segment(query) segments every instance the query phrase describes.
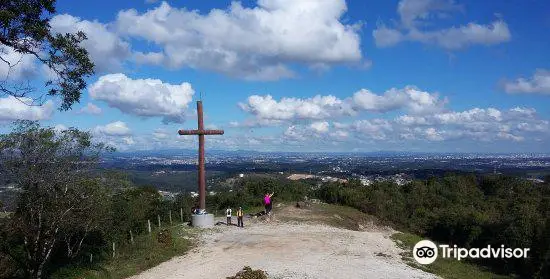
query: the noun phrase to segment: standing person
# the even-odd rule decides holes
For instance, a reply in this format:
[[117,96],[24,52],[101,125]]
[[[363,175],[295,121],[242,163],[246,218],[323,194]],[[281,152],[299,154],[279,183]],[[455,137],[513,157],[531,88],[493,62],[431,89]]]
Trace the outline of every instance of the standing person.
[[228,226],[231,225],[232,213],[232,212],[231,208],[227,208],[226,210],[227,224]]
[[243,211],[241,207],[239,207],[237,213],[238,223],[238,227],[244,227],[243,220]]
[[270,215],[270,213],[272,209],[272,197],[274,194],[275,193],[268,194],[270,193],[266,193],[264,197],[264,199],[265,211],[267,215]]

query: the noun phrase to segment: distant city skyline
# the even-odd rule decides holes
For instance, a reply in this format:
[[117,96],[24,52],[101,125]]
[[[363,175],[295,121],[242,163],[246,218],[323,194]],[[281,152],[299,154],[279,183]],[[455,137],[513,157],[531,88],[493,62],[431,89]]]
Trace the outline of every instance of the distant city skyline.
[[[344,0],[324,1],[267,0],[219,1],[108,1],[78,2],[62,0],[57,2],[57,13],[50,22],[53,31],[62,33],[84,31],[89,39],[83,43],[96,67],[96,74],[89,79],[80,102],[67,112],[56,111],[60,100],[50,99],[41,106],[26,106],[14,98],[0,95],[0,133],[10,132],[9,122],[19,119],[38,120],[44,125],[62,129],[70,127],[91,131],[96,139],[112,145],[120,151],[186,149],[195,150],[197,137],[178,136],[178,129],[196,129],[195,103],[202,95],[207,129],[225,129],[225,135],[206,138],[206,150],[240,150],[311,152],[431,152],[548,153],[550,144],[550,38],[549,2],[540,0],[522,1],[425,0],[375,1]],[[7,76],[14,81],[30,79],[41,82],[48,73],[31,57],[21,57],[6,47],[1,48],[9,61],[19,61],[17,70],[9,72],[5,63],[0,63],[0,78]]]
[[[210,155],[218,155],[221,153],[249,155],[252,154],[268,154],[275,155],[284,154],[315,155],[320,155],[327,154],[332,156],[339,155],[345,156],[349,155],[360,156],[386,157],[401,156],[426,155],[430,156],[465,155],[473,155],[481,157],[486,156],[489,158],[494,158],[500,155],[506,157],[523,156],[528,157],[545,158],[550,157],[550,152],[469,152],[419,151],[397,151],[389,150],[367,151],[358,152],[346,151],[281,151],[234,149],[209,149]],[[112,152],[105,153],[108,157],[121,155],[124,156],[136,154],[139,156],[195,156],[198,152],[197,150],[185,148],[175,148],[173,149],[155,149],[133,150],[116,150]]]

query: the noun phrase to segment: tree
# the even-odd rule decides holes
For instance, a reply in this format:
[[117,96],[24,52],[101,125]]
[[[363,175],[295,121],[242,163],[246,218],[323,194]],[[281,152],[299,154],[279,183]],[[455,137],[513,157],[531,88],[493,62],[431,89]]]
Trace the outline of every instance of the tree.
[[[91,182],[93,169],[101,153],[110,149],[102,144],[92,143],[90,134],[73,129],[57,132],[52,128],[42,128],[37,122],[19,121],[11,133],[0,136],[0,160],[4,166],[2,176],[8,176],[22,189],[15,212],[11,218],[10,235],[18,236],[21,240],[21,248],[3,252],[11,254],[15,261],[23,265],[27,277],[42,278],[47,263],[55,246],[64,241],[68,246],[69,257],[79,250],[79,246],[87,231],[97,225],[98,217],[93,213],[102,205],[95,202],[104,198],[104,194],[98,190],[97,184]],[[71,230],[85,233],[72,234]]]
[[[82,31],[75,34],[53,34],[49,22],[55,11],[55,0],[12,0],[10,1],[0,1],[0,67],[7,67],[7,73],[5,77],[0,77],[0,95],[12,96],[27,104],[32,98],[32,103],[42,103],[45,96],[56,96],[62,99],[60,110],[68,110],[76,102],[80,100],[81,92],[86,86],[85,78],[93,74],[93,64],[88,57],[88,53],[80,44],[87,37]],[[22,67],[20,62],[26,57],[31,57],[47,67],[52,74],[45,84],[46,92],[42,92],[29,98],[37,89],[27,81],[10,78],[10,74],[18,67]],[[19,59],[13,59],[13,54],[20,55]]]
[[107,228],[110,212],[110,198],[109,189],[100,184],[97,179],[90,179],[84,180],[74,186],[71,190],[78,194],[81,198],[79,206],[69,211],[60,229],[60,234],[66,253],[67,259],[73,259],[80,253],[84,241],[89,233]]

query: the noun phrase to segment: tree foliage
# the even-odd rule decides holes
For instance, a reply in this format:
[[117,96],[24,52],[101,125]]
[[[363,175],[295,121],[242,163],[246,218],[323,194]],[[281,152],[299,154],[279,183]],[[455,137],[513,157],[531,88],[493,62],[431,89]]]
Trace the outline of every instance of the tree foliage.
[[195,201],[188,195],[178,195],[174,201],[163,199],[157,189],[151,186],[136,187],[128,180],[128,176],[122,172],[114,171],[103,171],[97,167],[101,154],[112,149],[103,144],[94,142],[90,133],[80,131],[73,128],[63,131],[42,127],[36,122],[21,121],[16,123],[11,133],[0,136],[0,177],[6,178],[22,190],[17,198],[14,214],[0,219],[0,278],[45,278],[60,268],[89,262],[88,256],[93,253],[95,261],[101,261],[110,250],[113,242],[123,245],[131,245],[131,238],[147,232],[147,220],[150,220],[153,229],[157,228],[157,217],[160,216],[164,225],[169,221],[169,212],[173,213],[174,222],[179,222],[180,207],[184,213],[183,220],[188,222],[190,209]]
[[90,134],[73,129],[58,132],[51,128],[42,128],[36,122],[22,121],[16,124],[15,128],[11,133],[0,136],[0,160],[4,166],[2,175],[8,176],[22,189],[14,215],[10,219],[9,234],[13,239],[22,241],[21,248],[5,251],[16,261],[22,264],[28,277],[39,278],[43,277],[44,270],[57,244],[61,242],[65,244],[68,257],[74,257],[78,252],[86,235],[102,223],[101,207],[102,201],[106,199],[107,193],[98,186],[98,182],[92,177],[91,172],[101,153],[107,149],[103,144],[92,143]]
[[332,183],[325,185],[318,190],[317,195],[327,202],[351,206],[389,222],[398,228],[422,235],[440,242],[461,247],[498,247],[503,244],[507,247],[518,248],[530,248],[529,259],[491,259],[475,262],[492,267],[494,271],[506,274],[513,274],[528,278],[550,278],[550,184],[535,183],[515,177],[496,176],[454,175],[450,174],[440,178],[431,178],[425,181],[417,180],[405,185],[399,186],[393,183],[379,183],[366,187],[353,183],[346,185]]
[[0,1],[0,63],[5,63],[9,70],[7,77],[0,77],[0,95],[7,95],[19,98],[29,97],[37,90],[27,81],[18,81],[10,78],[10,74],[18,65],[20,61],[12,61],[6,56],[11,52],[31,56],[49,69],[52,77],[46,81],[47,92],[33,96],[34,101],[38,100],[40,104],[45,96],[56,96],[62,99],[60,110],[68,110],[76,102],[80,100],[81,92],[86,86],[85,78],[93,74],[94,65],[90,60],[87,51],[79,45],[87,37],[82,31],[75,34],[54,34],[49,23],[52,15],[55,14],[55,0],[12,0],[10,1]]
[[112,198],[112,208],[113,216],[109,234],[112,239],[127,239],[129,232],[138,233],[146,232],[146,221],[150,220],[154,223],[157,219],[157,215],[162,213],[161,212],[162,197],[154,187],[138,187],[129,189],[116,193]]
[[242,179],[234,188],[232,192],[225,191],[219,192],[212,196],[207,196],[207,204],[209,211],[223,210],[229,207],[236,208],[240,206],[245,208],[263,206],[263,198],[266,193],[276,193],[273,197],[273,201],[294,201],[301,200],[306,196],[311,195],[311,185],[303,182],[298,181],[282,180],[270,178],[252,178]]

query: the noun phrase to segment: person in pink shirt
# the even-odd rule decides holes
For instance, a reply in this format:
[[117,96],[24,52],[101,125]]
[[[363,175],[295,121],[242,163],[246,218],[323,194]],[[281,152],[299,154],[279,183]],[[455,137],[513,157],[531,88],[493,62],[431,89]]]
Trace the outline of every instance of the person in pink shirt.
[[263,200],[265,207],[265,213],[269,215],[272,209],[272,199],[271,199],[274,194],[275,193],[268,194],[270,193],[266,193]]

